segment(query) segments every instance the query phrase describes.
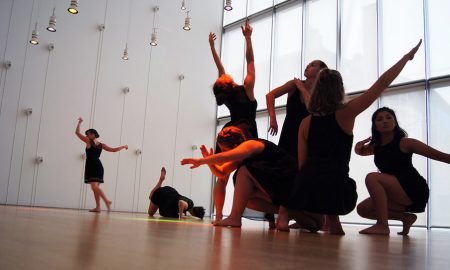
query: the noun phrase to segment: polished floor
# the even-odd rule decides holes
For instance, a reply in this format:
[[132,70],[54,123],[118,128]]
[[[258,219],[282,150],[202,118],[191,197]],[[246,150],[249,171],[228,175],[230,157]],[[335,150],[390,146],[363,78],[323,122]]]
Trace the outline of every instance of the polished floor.
[[348,225],[343,227],[347,234],[342,237],[322,233],[312,234],[293,230],[289,233],[268,230],[266,222],[244,221],[242,229],[219,228],[211,226],[208,219],[202,222],[189,218],[182,222],[174,220],[156,218],[150,219],[144,214],[118,213],[106,213],[96,214],[85,211],[57,209],[0,206],[0,269],[137,269],[307,269],[450,269],[450,230],[438,230],[412,229],[409,238],[395,235],[400,228],[392,228],[391,237],[369,236],[357,234],[361,227]]

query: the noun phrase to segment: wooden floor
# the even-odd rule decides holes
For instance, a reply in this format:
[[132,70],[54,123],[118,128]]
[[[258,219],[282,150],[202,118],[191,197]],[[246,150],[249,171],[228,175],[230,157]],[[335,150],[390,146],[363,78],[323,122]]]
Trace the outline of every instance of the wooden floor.
[[149,219],[145,214],[117,213],[109,213],[93,214],[86,211],[55,209],[0,206],[0,269],[137,269],[249,269],[253,270],[272,269],[450,269],[450,230],[437,230],[413,229],[408,238],[395,235],[400,228],[392,228],[391,237],[366,236],[357,234],[361,227],[355,226],[343,226],[348,235],[341,237],[322,233],[312,234],[293,230],[289,233],[278,232],[267,229],[267,222],[245,221],[242,229],[219,228],[211,226],[208,220],[201,222],[191,219],[184,222],[165,219]]

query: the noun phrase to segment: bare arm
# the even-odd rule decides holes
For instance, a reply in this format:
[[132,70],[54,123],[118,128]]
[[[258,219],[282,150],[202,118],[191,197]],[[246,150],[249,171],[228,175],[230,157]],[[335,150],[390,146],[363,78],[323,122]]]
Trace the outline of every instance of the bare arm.
[[111,152],[116,152],[120,151],[124,149],[128,150],[128,145],[125,145],[114,148],[110,147],[105,144],[102,144],[102,148],[106,151]]
[[[213,174],[217,177],[220,178],[224,178],[228,176],[229,175],[228,170],[228,166],[220,166],[213,164],[208,164],[208,166]],[[208,151],[205,146],[206,145],[201,145],[200,148],[203,158],[214,154],[213,150],[211,147],[208,153]]]
[[242,31],[246,41],[246,55],[247,69],[247,73],[246,77],[244,81],[244,87],[246,91],[246,93],[250,100],[255,100],[254,94],[255,74],[254,56],[253,51],[251,36],[252,32],[252,28],[250,24],[248,19],[245,24],[245,26],[241,26]]
[[209,37],[209,41],[212,54],[213,58],[219,73],[219,77],[224,74],[225,74],[225,70],[222,63],[220,58],[217,52],[216,53],[215,44],[216,37],[215,33],[210,32]]
[[178,203],[179,215],[179,219],[182,219],[184,212],[184,210],[188,208],[188,203],[182,200],[179,200]]
[[400,143],[400,147],[404,152],[415,153],[426,157],[435,160],[443,162],[450,164],[450,154],[444,153],[437,150],[415,139],[409,138],[403,138]]
[[80,132],[80,128],[81,124],[83,121],[84,120],[80,117],[79,116],[78,121],[75,132],[76,136],[81,140],[87,144],[89,143],[89,139]]
[[373,155],[374,153],[373,145],[369,145],[370,141],[371,141],[371,137],[368,138],[359,142],[355,144],[354,150],[356,154],[363,156]]
[[166,171],[164,167],[162,167],[160,177],[154,188],[152,190],[149,195],[150,201],[148,213],[151,217],[152,216],[155,214],[159,207],[153,203],[152,203],[151,199],[155,190],[156,190],[161,187],[163,182],[165,179]]
[[381,94],[392,82],[400,73],[408,61],[412,60],[415,54],[418,50],[421,44],[422,40],[420,40],[418,44],[410,51],[406,54],[395,64],[381,75],[377,81],[365,92],[360,96],[356,98],[351,101],[342,109],[343,118],[350,117],[354,118],[370,106]]
[[270,120],[269,128],[268,132],[273,136],[277,134],[278,130],[278,126],[276,118],[275,107],[275,99],[287,93],[290,95],[295,91],[296,87],[294,81],[295,80],[292,80],[287,82],[283,85],[276,88],[272,90],[267,94],[266,95],[266,102]]

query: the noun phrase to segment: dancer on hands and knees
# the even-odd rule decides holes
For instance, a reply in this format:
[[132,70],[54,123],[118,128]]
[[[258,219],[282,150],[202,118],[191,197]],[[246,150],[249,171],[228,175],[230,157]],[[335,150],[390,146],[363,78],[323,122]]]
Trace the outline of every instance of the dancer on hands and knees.
[[403,230],[397,234],[407,235],[412,225],[416,220],[416,213],[424,212],[429,196],[429,189],[426,181],[412,165],[412,155],[417,154],[450,164],[450,154],[443,153],[417,140],[407,137],[407,133],[399,126],[395,112],[391,108],[383,107],[374,112],[372,116],[372,137],[359,142],[355,146],[355,152],[361,156],[374,155],[375,163],[380,172],[372,172],[367,175],[365,181],[370,197],[358,204],[357,209],[358,214],[365,218],[376,220],[376,224],[361,231],[360,234],[381,234],[388,235],[390,231],[388,224],[389,219],[402,221],[403,225]]
[[[252,28],[247,20],[244,26],[240,26],[246,41],[246,53],[247,73],[243,85],[238,85],[229,74],[227,74],[217,53],[214,44],[216,36],[213,32],[209,34],[209,41],[212,54],[220,77],[214,82],[213,90],[216,100],[218,106],[225,105],[230,111],[231,120],[225,124],[224,128],[229,126],[236,125],[240,123],[245,123],[248,128],[248,132],[252,138],[257,138],[256,114],[257,102],[254,96],[255,72],[254,59],[251,36],[252,32]],[[216,216],[215,223],[219,222],[222,218],[223,214],[222,212],[226,193],[226,186],[228,182],[229,174],[219,176],[214,187],[214,204],[216,208]],[[220,147],[216,145],[215,153],[220,153]]]
[[160,176],[159,180],[151,192],[149,196],[150,202],[149,206],[148,211],[149,216],[153,216],[159,208],[159,214],[164,217],[178,218],[182,219],[184,215],[188,212],[193,216],[203,219],[205,213],[205,209],[203,207],[195,206],[192,200],[186,197],[181,195],[173,188],[169,186],[161,187],[166,175],[166,171],[164,167],[162,167]]
[[354,180],[349,177],[349,164],[353,139],[353,130],[355,118],[372,104],[399,74],[408,61],[412,60],[420,45],[421,40],[413,49],[403,56],[400,60],[384,73],[380,77],[366,92],[351,101],[344,103],[345,94],[341,75],[338,71],[325,69],[320,72],[318,79],[310,97],[309,108],[311,115],[305,118],[300,125],[298,146],[299,156],[298,162],[300,171],[297,177],[294,189],[290,197],[286,202],[287,208],[280,207],[279,214],[279,228],[288,228],[289,217],[288,213],[298,210],[308,211],[314,213],[327,215],[330,233],[335,234],[345,234],[340,223],[339,216],[348,214],[355,208],[357,199],[356,184]]
[[94,209],[88,210],[91,212],[100,212],[101,209],[100,204],[100,198],[103,200],[107,207],[108,211],[110,211],[112,202],[107,198],[100,186],[101,183],[104,183],[103,174],[104,176],[104,169],[100,160],[100,156],[103,149],[104,150],[110,152],[116,152],[120,151],[124,149],[128,149],[127,145],[120,146],[115,148],[110,147],[105,144],[98,141],[99,136],[98,132],[94,129],[90,129],[86,130],[84,136],[80,131],[80,127],[83,120],[80,116],[77,124],[75,133],[78,138],[83,141],[86,145],[85,152],[86,150],[86,158],[84,178],[85,183],[90,185],[94,195],[96,206]]
[[[241,227],[241,221],[242,215],[246,207],[255,210],[273,214],[278,212],[279,207],[288,196],[293,186],[293,181],[297,173],[297,167],[296,160],[284,151],[271,142],[263,139],[251,139],[245,130],[234,126],[230,126],[223,129],[219,134],[217,140],[222,152],[214,155],[211,148],[209,152],[203,144],[201,147],[203,158],[186,158],[181,161],[182,165],[192,164],[191,168],[195,168],[201,165],[207,164],[215,175],[219,177],[230,174],[233,171],[240,167],[237,173],[237,177],[235,185],[232,209],[229,217],[217,223],[218,226]],[[314,220],[315,227],[308,229],[317,231],[320,227],[320,216],[318,221]],[[317,217],[313,215],[313,219]]]

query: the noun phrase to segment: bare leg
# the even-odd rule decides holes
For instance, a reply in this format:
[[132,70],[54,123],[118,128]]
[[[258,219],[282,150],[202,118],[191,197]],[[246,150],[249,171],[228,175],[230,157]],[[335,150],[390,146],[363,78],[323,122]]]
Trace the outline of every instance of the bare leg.
[[217,179],[217,180],[214,187],[214,202],[216,210],[216,217],[214,223],[214,225],[216,225],[222,220],[223,216],[223,209],[226,193],[226,188],[228,180],[228,176],[225,178],[221,178]]
[[327,218],[329,222],[330,230],[329,229],[330,234],[339,235],[345,235],[345,233],[340,222],[339,217],[340,216],[334,215],[327,215],[326,219]]
[[[413,203],[402,188],[397,179],[391,175],[379,173],[369,173],[366,178],[366,185],[369,192],[376,218],[377,221],[375,225],[374,225],[359,232],[362,234],[377,234],[388,235],[390,232],[388,224],[389,210],[388,201],[392,201],[391,206],[392,204],[403,205],[408,205]],[[415,220],[411,222],[411,218],[404,224],[412,223],[408,226],[410,227]],[[405,232],[409,232],[409,228],[406,229]]]
[[91,182],[90,185],[94,195],[96,206],[94,209],[88,210],[91,212],[100,212],[100,196],[98,192],[98,183],[96,182]]
[[309,231],[314,233],[320,230],[322,227],[324,223],[324,215],[320,214],[316,214],[305,211],[295,211],[290,210],[289,213],[290,217],[291,217],[296,220],[296,224],[298,224],[300,228],[305,229]]
[[280,206],[276,223],[276,228],[280,231],[284,231],[288,232],[289,230],[289,225],[288,227],[289,219],[289,213],[287,209],[283,206]]
[[99,196],[103,199],[104,202],[107,207],[108,211],[111,211],[111,207],[112,201],[108,200],[102,189],[100,187],[98,183],[98,192]]
[[[247,208],[248,208],[265,213],[265,217],[268,215],[273,215],[274,213],[278,213],[278,211],[279,207],[263,199],[259,198],[251,198],[247,204]],[[276,227],[274,220],[271,221],[266,219],[269,223],[269,229],[275,229]]]

